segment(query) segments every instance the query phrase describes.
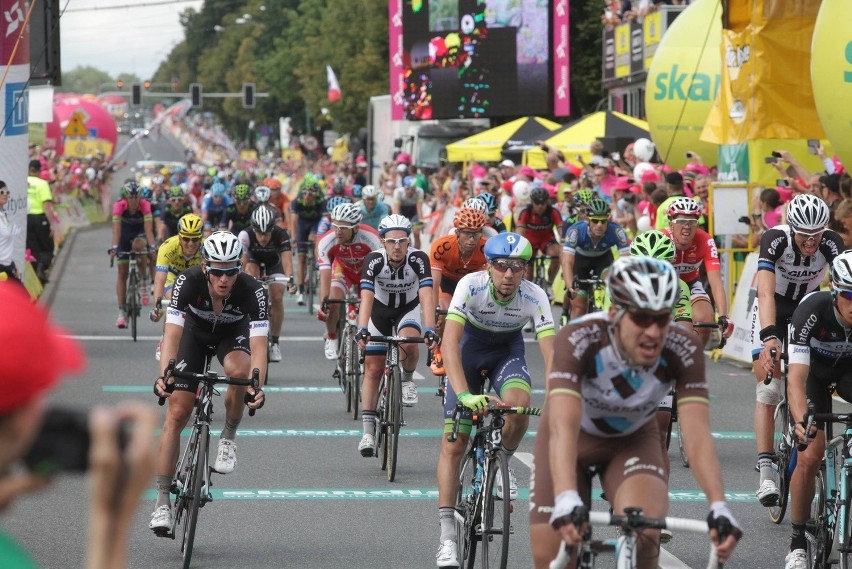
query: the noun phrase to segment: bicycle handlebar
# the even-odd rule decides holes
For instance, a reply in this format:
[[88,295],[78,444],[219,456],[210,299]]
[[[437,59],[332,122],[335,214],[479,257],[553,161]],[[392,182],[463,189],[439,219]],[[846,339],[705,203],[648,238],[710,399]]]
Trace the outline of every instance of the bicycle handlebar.
[[[522,415],[540,416],[543,409],[535,407],[511,406],[491,403],[485,410],[485,414],[493,413],[499,415],[515,414]],[[453,415],[453,427],[452,431],[448,436],[448,442],[455,442],[458,437],[458,431],[462,414],[467,410],[461,403],[457,403]]]
[[392,342],[402,344],[407,344],[416,343],[420,344],[425,343],[425,339],[421,337],[393,336],[372,336],[371,334],[370,339],[371,342],[377,342],[388,343]]
[[357,305],[361,303],[360,299],[355,298],[353,299],[327,299],[322,303],[325,305],[329,305],[336,304],[334,305],[345,304],[353,304]]
[[[802,421],[804,428],[805,437],[807,438],[808,434],[815,423],[814,412],[815,406],[813,402],[809,401],[808,404],[808,409],[804,416]],[[800,442],[797,446],[797,451],[802,452],[806,450],[808,445]]]
[[[765,386],[766,385],[769,385],[771,382],[773,376],[772,372],[769,372],[763,382]],[[773,361],[775,360],[777,353],[777,348],[772,347],[774,348],[770,348],[770,355]]]
[[[163,380],[165,384],[167,393],[173,393],[176,384],[168,382],[169,378],[176,378],[202,382],[209,385],[224,384],[239,386],[252,386],[257,393],[259,387],[259,371],[256,367],[253,371],[251,379],[235,378],[217,374],[216,372],[209,371],[205,374],[190,372],[184,372],[175,368],[176,363],[176,359],[171,359],[164,373]],[[166,397],[158,397],[158,405],[164,405]],[[249,415],[254,416],[256,409],[249,409]]]

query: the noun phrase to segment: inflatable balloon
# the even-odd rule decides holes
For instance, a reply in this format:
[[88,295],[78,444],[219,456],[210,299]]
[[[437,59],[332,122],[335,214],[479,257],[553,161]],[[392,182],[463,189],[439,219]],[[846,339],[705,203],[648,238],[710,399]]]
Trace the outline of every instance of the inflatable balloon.
[[650,217],[646,215],[642,215],[636,220],[637,224],[637,232],[643,232],[651,229]]
[[641,182],[643,179],[643,175],[647,172],[655,172],[655,169],[652,163],[645,161],[639,163],[634,167],[633,174],[634,179]]
[[634,152],[637,158],[643,162],[649,162],[652,158],[655,151],[655,144],[646,138],[640,138],[635,141],[634,148]]

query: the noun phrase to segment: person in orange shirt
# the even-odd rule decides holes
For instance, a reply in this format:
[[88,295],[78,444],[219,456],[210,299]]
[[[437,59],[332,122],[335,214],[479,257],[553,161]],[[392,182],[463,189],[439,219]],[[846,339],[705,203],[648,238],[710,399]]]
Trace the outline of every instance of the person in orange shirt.
[[267,186],[270,190],[270,197],[269,202],[276,207],[281,212],[282,218],[277,224],[284,229],[290,230],[290,199],[288,195],[282,191],[282,184],[280,180],[271,177],[263,180],[261,184]]

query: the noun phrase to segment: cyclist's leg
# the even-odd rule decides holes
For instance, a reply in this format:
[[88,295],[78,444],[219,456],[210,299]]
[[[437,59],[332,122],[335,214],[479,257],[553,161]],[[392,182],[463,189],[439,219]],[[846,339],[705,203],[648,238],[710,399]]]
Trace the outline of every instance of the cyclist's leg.
[[[594,293],[592,289],[590,292],[589,287],[585,286],[580,287],[576,287],[577,293],[572,300],[571,305],[571,318],[573,319],[586,314],[588,310],[588,305],[589,295]],[[585,279],[589,278],[596,265],[593,258],[578,254],[575,254],[574,261],[574,277],[578,279]]]
[[[139,281],[141,287],[147,284],[147,274],[148,260],[146,255],[140,255],[137,259],[137,266],[140,280]],[[132,243],[132,250],[137,253],[145,253],[147,250],[147,241],[143,235],[140,235],[135,237]]]
[[[346,297],[350,283],[341,265],[337,261],[333,261],[331,269],[331,280],[329,294],[329,299],[341,300]],[[336,339],[337,329],[340,314],[339,305],[330,305],[326,321],[326,338],[331,339]]]
[[553,239],[545,248],[544,253],[551,258],[549,262],[547,281],[552,286],[556,276],[560,268],[559,257],[562,250],[562,245]]
[[296,237],[296,242],[298,257],[298,279],[299,293],[305,293],[305,285],[307,268],[306,266],[307,252],[310,245],[308,241],[312,225],[299,217],[297,222]]
[[[714,309],[709,296],[706,292],[700,280],[696,279],[697,280],[687,283],[690,289],[690,299],[692,303],[693,313],[693,322],[697,323],[702,322],[706,323],[715,321]],[[701,341],[701,346],[706,346],[710,339],[711,331],[709,328],[698,328],[694,330],[698,335]]]
[[670,392],[661,402],[659,406],[655,417],[660,437],[663,461],[667,480],[670,474],[670,462],[668,454],[667,440],[668,436],[668,429],[672,419],[672,415],[674,392]]
[[[365,435],[375,435],[375,428],[377,417],[378,386],[384,367],[387,347],[385,343],[371,342],[367,345],[365,352],[364,373],[361,391],[362,413],[362,422]],[[368,326],[371,335],[388,335],[392,333],[392,327],[387,319],[380,316],[377,312],[378,305],[374,304],[373,311]]]
[[[419,337],[422,333],[421,316],[419,302],[415,302],[412,306],[399,311],[399,317],[397,318],[399,335],[407,337]],[[403,382],[413,381],[413,374],[416,369],[419,358],[419,345],[415,343],[402,344],[401,349],[401,360],[402,376]]]
[[[116,292],[119,309],[123,311],[126,305],[126,298],[127,282],[129,270],[129,261],[125,258],[116,258],[117,269]],[[133,242],[132,236],[126,235],[122,232],[119,242],[117,252],[119,254],[127,253],[132,250]]]
[[[284,318],[284,305],[283,301],[285,289],[284,282],[270,282],[268,289],[270,304],[270,340],[273,344],[277,344],[283,326]],[[284,272],[280,262],[272,267],[267,267],[267,276],[273,279],[284,279]]]
[[[499,362],[491,370],[492,387],[504,403],[513,406],[529,406],[531,389],[530,378],[524,355],[523,338],[515,342],[504,350],[509,355],[502,355]],[[528,415],[513,414],[505,417],[506,421],[503,430],[503,444],[510,456],[519,445],[527,430],[529,419]]]

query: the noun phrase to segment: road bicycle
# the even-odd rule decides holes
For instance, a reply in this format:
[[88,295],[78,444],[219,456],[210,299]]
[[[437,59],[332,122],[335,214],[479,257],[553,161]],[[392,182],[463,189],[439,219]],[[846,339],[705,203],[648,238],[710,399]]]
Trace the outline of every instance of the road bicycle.
[[[484,413],[473,414],[473,422],[476,432],[472,435],[462,463],[454,513],[460,566],[469,569],[475,567],[477,548],[481,543],[481,568],[486,569],[492,568],[507,569],[509,540],[513,530],[510,521],[510,515],[513,509],[511,500],[506,499],[509,489],[508,456],[503,446],[502,430],[506,415],[513,414],[540,416],[542,409],[531,407],[513,407],[490,404]],[[453,417],[453,428],[447,440],[454,443],[457,439],[460,421],[465,409],[461,404],[457,404]]]
[[[446,388],[447,381],[446,374],[435,375],[438,379],[438,386],[435,395],[439,397],[443,398]],[[449,311],[440,308],[436,308],[436,323],[443,317],[445,318]],[[431,368],[431,365],[434,360],[434,352],[431,348],[427,353],[427,358],[426,365]]]
[[305,262],[305,284],[304,282],[306,301],[309,314],[314,314],[314,299],[319,289],[319,272],[316,265],[315,250],[315,241],[307,241],[299,244],[306,247]]
[[[271,302],[269,294],[269,288],[270,284],[277,284],[286,288],[292,281],[292,277],[272,277],[266,274],[266,266],[264,263],[260,263],[259,268],[259,275],[257,279],[262,285],[267,294],[267,298],[269,302],[270,309],[271,311]],[[267,365],[264,381],[264,385],[269,385],[269,365]],[[267,364],[271,363],[269,358],[271,353],[267,349]]]
[[[551,284],[548,278],[550,263],[559,263],[560,256],[537,255],[532,261],[531,267],[532,275],[531,281],[545,291],[548,291]],[[552,290],[547,299],[553,301]]]
[[[672,531],[685,532],[707,535],[709,526],[706,521],[672,517],[658,518],[646,518],[640,508],[625,508],[625,514],[615,514],[608,512],[589,512],[585,507],[578,515],[585,518],[589,525],[578,548],[577,555],[578,569],[594,569],[597,556],[606,553],[612,553],[615,557],[617,569],[633,569],[637,566],[638,542],[641,531],[647,529],[667,529]],[[597,540],[592,539],[592,526],[615,526],[619,532],[617,539]],[[571,562],[572,553],[569,546],[561,547],[558,556],[550,564],[550,569],[565,569]],[[711,544],[707,569],[716,569],[721,567],[714,548]],[[723,529],[719,533],[724,536],[731,531]]]
[[351,414],[353,420],[357,420],[359,416],[360,386],[363,373],[356,336],[358,332],[357,320],[360,301],[356,296],[355,289],[351,286],[346,299],[326,299],[323,303],[323,310],[327,311],[331,305],[339,306],[340,315],[338,319],[337,332],[338,343],[337,348],[338,353],[337,364],[333,373],[333,378],[337,380],[346,400],[346,411]]
[[604,281],[592,271],[589,276],[585,278],[580,278],[575,276],[573,286],[574,290],[585,292],[587,299],[587,313],[599,311],[603,308],[606,292],[606,286]]
[[110,260],[110,267],[112,267],[116,258],[120,260],[127,259],[129,264],[127,285],[125,299],[125,313],[130,322],[130,328],[133,341],[137,341],[137,325],[141,312],[142,303],[141,298],[142,287],[147,285],[141,282],[136,258],[142,256],[148,256],[147,252],[126,251],[128,252],[117,252]]
[[[774,412],[774,432],[773,441],[774,461],[778,474],[778,485],[779,497],[777,503],[767,508],[772,523],[780,524],[784,519],[788,503],[790,482],[797,462],[798,451],[792,430],[793,424],[787,400],[787,391],[786,369],[787,355],[785,350],[781,357],[782,367],[780,377],[783,388],[781,400],[776,406]],[[778,351],[774,347],[769,352],[774,360]],[[763,382],[768,385],[773,380],[770,373]]]
[[[176,538],[175,528],[182,524],[181,539],[181,550],[184,562],[183,569],[189,569],[191,561],[198,519],[199,508],[212,501],[209,458],[210,433],[213,411],[213,397],[220,394],[215,387],[219,384],[251,386],[257,391],[259,384],[259,369],[253,370],[251,379],[229,378],[210,370],[211,356],[215,348],[209,347],[204,370],[202,374],[185,372],[176,369],[174,359],[170,360],[164,374],[164,380],[169,392],[174,391],[174,383],[168,384],[169,377],[199,382],[193,416],[193,425],[187,442],[177,463],[169,492],[174,495],[174,505],[172,509],[172,529],[169,533],[165,528],[156,532],[158,536]],[[159,398],[158,404],[163,405],[166,398]],[[255,410],[250,408],[249,415],[254,416]],[[248,403],[249,397],[247,393],[246,398]]]
[[666,436],[666,449],[669,450],[673,429],[676,429],[680,460],[683,467],[688,468],[689,466],[689,462],[685,450],[681,426],[679,419],[677,403],[677,395],[675,390],[671,391],[672,400],[671,415]]
[[424,343],[426,339],[419,337],[399,336],[394,322],[393,327],[393,336],[372,336],[370,342],[387,343],[387,349],[385,366],[380,379],[378,390],[378,399],[376,407],[377,421],[375,455],[379,457],[381,469],[386,470],[388,481],[393,482],[396,474],[398,458],[398,441],[401,428],[405,425],[403,417],[402,392],[402,370],[400,360],[401,344],[414,343]]

